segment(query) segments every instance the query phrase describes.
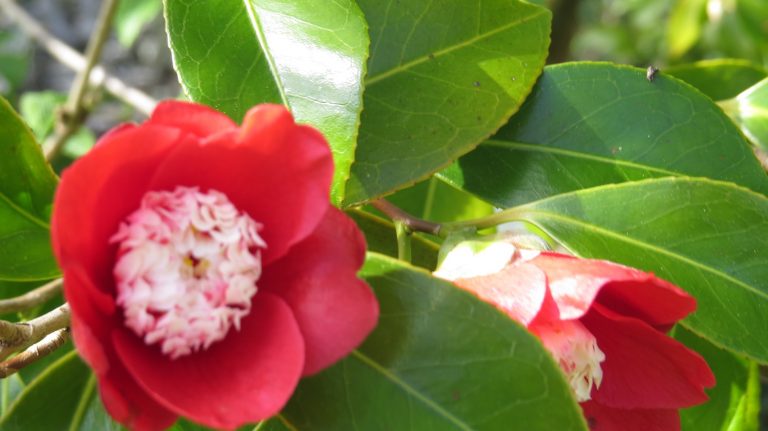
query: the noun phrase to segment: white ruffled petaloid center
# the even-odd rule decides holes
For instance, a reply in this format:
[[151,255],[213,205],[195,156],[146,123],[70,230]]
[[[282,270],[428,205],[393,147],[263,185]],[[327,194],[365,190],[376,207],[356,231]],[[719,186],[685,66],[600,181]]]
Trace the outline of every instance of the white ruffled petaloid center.
[[576,396],[578,403],[590,400],[593,386],[599,388],[603,375],[600,363],[605,360],[605,355],[599,348],[593,334],[577,320],[565,320],[537,326],[530,328],[541,340],[545,347],[552,353],[567,377],[570,385]]
[[208,347],[213,343],[224,338],[232,326],[239,330],[241,319],[250,313],[251,299],[257,292],[256,283],[261,274],[261,250],[267,246],[258,233],[261,225],[237,209],[223,193],[213,190],[202,193],[198,188],[178,187],[173,191],[152,191],[143,196],[140,208],[128,216],[109,241],[119,244],[114,272],[117,291],[117,303],[123,308],[126,324],[148,344],[159,344],[163,353],[174,359]]

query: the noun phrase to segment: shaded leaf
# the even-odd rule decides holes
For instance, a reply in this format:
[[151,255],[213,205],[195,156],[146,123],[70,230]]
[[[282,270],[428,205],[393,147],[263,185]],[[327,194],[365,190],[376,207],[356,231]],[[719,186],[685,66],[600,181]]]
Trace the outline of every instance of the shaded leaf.
[[2,135],[0,142],[0,280],[24,281],[45,280],[57,276],[59,272],[51,249],[48,224],[54,191],[57,183],[57,178],[45,160],[41,150],[28,127],[24,124],[5,99],[0,98],[0,128]]
[[117,40],[125,47],[130,47],[135,41],[141,33],[142,29],[159,15],[162,9],[162,0],[131,0],[120,2],[114,20],[114,24]]
[[768,193],[768,178],[745,140],[730,119],[708,98],[681,82],[659,74],[652,83],[646,80],[644,70],[604,63],[568,63],[547,68],[523,107],[496,135],[440,174],[450,182],[500,207],[510,207],[561,193],[607,184],[669,176],[704,176],[737,183],[762,193]]
[[371,46],[358,145],[345,199],[346,204],[359,203],[404,187],[423,179],[474,147],[496,130],[519,108],[543,67],[549,43],[550,13],[544,8],[516,1],[494,0],[479,2],[471,0],[411,0],[406,2],[371,0],[359,1],[370,28]]
[[731,59],[716,59],[700,61],[693,63],[664,68],[662,72],[682,80],[695,87],[715,101],[733,98],[768,75],[765,69],[745,60]]
[[587,430],[580,409],[571,396],[571,392],[558,367],[536,338],[497,309],[469,293],[399,261],[370,253],[362,274],[375,290],[381,309],[380,323],[363,345],[340,363],[315,376],[303,380],[282,415],[295,430],[399,430],[526,430]]
[[362,86],[368,43],[365,20],[355,1],[345,0],[323,3],[322,8],[314,1],[263,0],[190,2],[185,0],[164,0],[168,35],[176,69],[185,92],[194,101],[210,105],[240,121],[247,110],[255,104],[268,102],[288,105],[297,122],[310,124],[319,129],[328,140],[334,154],[335,170],[331,199],[340,204],[354,155],[360,111],[362,107]]

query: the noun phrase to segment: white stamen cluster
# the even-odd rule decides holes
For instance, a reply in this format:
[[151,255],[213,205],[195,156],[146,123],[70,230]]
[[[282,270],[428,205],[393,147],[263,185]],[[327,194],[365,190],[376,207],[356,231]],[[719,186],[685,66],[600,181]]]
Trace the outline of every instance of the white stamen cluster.
[[583,402],[591,399],[591,392],[593,385],[599,389],[603,375],[600,363],[605,360],[605,355],[599,348],[593,334],[577,320],[564,320],[531,328],[535,334],[539,337],[544,345],[553,355],[568,379],[570,385],[576,396],[578,402]]
[[114,272],[117,291],[117,303],[123,308],[126,326],[130,328],[148,344],[160,344],[162,352],[174,359],[206,348],[224,338],[232,326],[239,330],[240,320],[251,311],[251,299],[257,292],[256,283],[261,274],[261,251],[266,245],[258,233],[261,225],[237,209],[223,193],[213,190],[201,193],[198,188],[178,187],[173,191],[155,191],[146,193],[138,210],[129,215],[109,241],[119,244]]

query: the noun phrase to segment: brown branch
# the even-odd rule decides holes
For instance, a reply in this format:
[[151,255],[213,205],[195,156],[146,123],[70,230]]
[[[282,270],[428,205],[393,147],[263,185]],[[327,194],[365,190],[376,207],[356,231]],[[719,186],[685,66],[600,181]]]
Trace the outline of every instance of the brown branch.
[[409,214],[391,203],[383,199],[379,199],[371,202],[371,205],[386,215],[394,221],[398,221],[401,223],[412,232],[423,232],[438,235],[441,228],[441,224],[432,222],[418,218]]
[[27,322],[14,323],[5,321],[0,321],[0,360],[7,358],[10,354],[37,342],[47,335],[53,332],[66,327],[70,325],[70,309],[68,304],[65,304],[45,314]]
[[17,312],[26,310],[43,303],[56,296],[61,290],[63,283],[63,279],[56,279],[42,286],[15,298],[0,300],[0,314]]
[[90,74],[97,63],[109,34],[111,25],[119,0],[104,0],[101,6],[94,31],[91,35],[86,51],[86,62],[84,67],[78,72],[72,85],[66,102],[59,112],[54,135],[44,144],[45,157],[49,160],[56,156],[66,142],[80,127],[84,122],[88,114],[84,101],[90,78]]
[[[12,0],[0,0],[0,9],[19,26],[26,34],[37,42],[55,59],[76,72],[80,72],[86,68],[87,61],[80,53],[52,35],[22,8]],[[157,101],[138,89],[131,87],[119,79],[106,73],[105,69],[97,65],[89,75],[90,84],[95,87],[103,86],[105,90],[140,112],[148,115],[152,112]]]
[[63,328],[45,336],[43,339],[7,361],[0,363],[0,378],[5,378],[17,372],[23,368],[46,356],[60,347],[70,339],[70,332],[69,328]]

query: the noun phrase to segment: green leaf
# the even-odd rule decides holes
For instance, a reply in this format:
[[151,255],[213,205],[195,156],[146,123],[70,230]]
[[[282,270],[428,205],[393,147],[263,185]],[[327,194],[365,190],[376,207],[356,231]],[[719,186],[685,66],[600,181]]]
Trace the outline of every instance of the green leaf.
[[434,176],[431,178],[406,189],[401,190],[386,198],[398,207],[411,214],[424,219],[440,222],[449,222],[484,217],[494,212],[494,207],[486,202],[470,194],[451,185],[438,177]]
[[0,130],[2,134],[0,141],[0,280],[23,281],[44,280],[56,277],[59,273],[50,245],[48,220],[50,215],[54,190],[57,183],[57,178],[45,160],[42,153],[31,132],[5,99],[0,98]]
[[[389,221],[378,216],[365,211],[357,210],[353,209],[346,212],[357,224],[365,236],[367,244],[367,250],[383,254],[394,257],[397,256],[397,245],[395,229],[393,224]],[[414,264],[424,268],[432,270],[436,267],[439,247],[437,244],[419,235],[414,235],[412,239],[412,260]]]
[[768,198],[732,184],[704,179],[664,178],[599,187],[560,195],[509,210],[513,218],[532,222],[575,254],[585,257],[606,259],[655,273],[686,290],[697,299],[698,310],[681,322],[689,329],[717,345],[768,364],[768,267]]
[[17,373],[6,378],[0,379],[0,418],[5,415],[10,405],[18,396],[24,388],[24,383],[18,375]]
[[43,91],[39,92],[26,92],[20,97],[19,108],[21,116],[33,132],[36,139],[41,143],[53,131],[56,109],[65,103],[67,96],[63,93],[52,91]]
[[645,70],[603,63],[568,63],[548,67],[518,114],[492,138],[440,174],[450,182],[500,207],[510,207],[561,193],[607,184],[668,176],[704,176],[737,183],[764,194],[768,193],[768,178],[745,140],[730,119],[708,98],[684,83],[660,74],[651,82],[645,79]]
[[[90,369],[81,361],[74,351],[68,354],[55,363],[28,385],[9,408],[5,415],[0,418],[0,428],[4,431],[56,430],[69,430],[74,431],[88,428],[80,428],[79,424],[82,420],[85,407],[89,404],[94,393],[95,380],[91,376]],[[88,429],[104,429],[100,427]]]
[[496,130],[516,111],[531,89],[544,64],[549,43],[550,12],[538,6],[510,0],[492,0],[481,2],[470,0],[418,0],[400,1],[361,0],[360,4],[369,23],[371,38],[371,56],[369,60],[359,141],[345,200],[345,204],[356,204],[405,187],[423,179],[474,147]]
[[705,14],[707,0],[675,0],[667,25],[667,41],[668,55],[673,58],[678,58],[684,54],[698,41],[701,34],[706,15]]
[[740,127],[744,134],[755,144],[759,146],[764,150],[768,150],[768,78],[765,78],[742,93],[734,99],[723,103],[723,107]]
[[695,87],[715,101],[733,98],[768,75],[765,69],[745,60],[731,59],[716,59],[712,60],[706,60],[694,63],[664,68],[662,73],[670,75],[682,80]]
[[159,15],[162,9],[162,4],[161,0],[130,0],[119,3],[114,22],[116,36],[119,42],[125,47],[130,47],[135,41],[141,33],[142,29]]
[[192,100],[212,106],[239,121],[252,105],[268,102],[285,104],[290,108],[297,122],[311,124],[324,134],[334,154],[335,170],[331,199],[338,205],[344,193],[344,187],[354,155],[360,112],[362,108],[362,84],[369,41],[364,16],[353,0],[340,0],[321,4],[307,0],[261,0],[188,2],[183,0],[165,0],[165,19],[175,66],[184,90]]
[[399,261],[370,253],[362,274],[375,290],[381,309],[379,324],[363,345],[340,363],[315,376],[303,380],[282,415],[295,430],[399,430],[526,430],[587,430],[584,420],[558,367],[536,338],[497,309],[465,291]]
[[706,392],[710,399],[704,404],[681,410],[682,431],[720,431],[724,430],[757,431],[759,416],[759,369],[756,363],[737,358],[736,356],[718,348],[681,327],[676,327],[675,337],[703,356],[716,376],[716,386]]

